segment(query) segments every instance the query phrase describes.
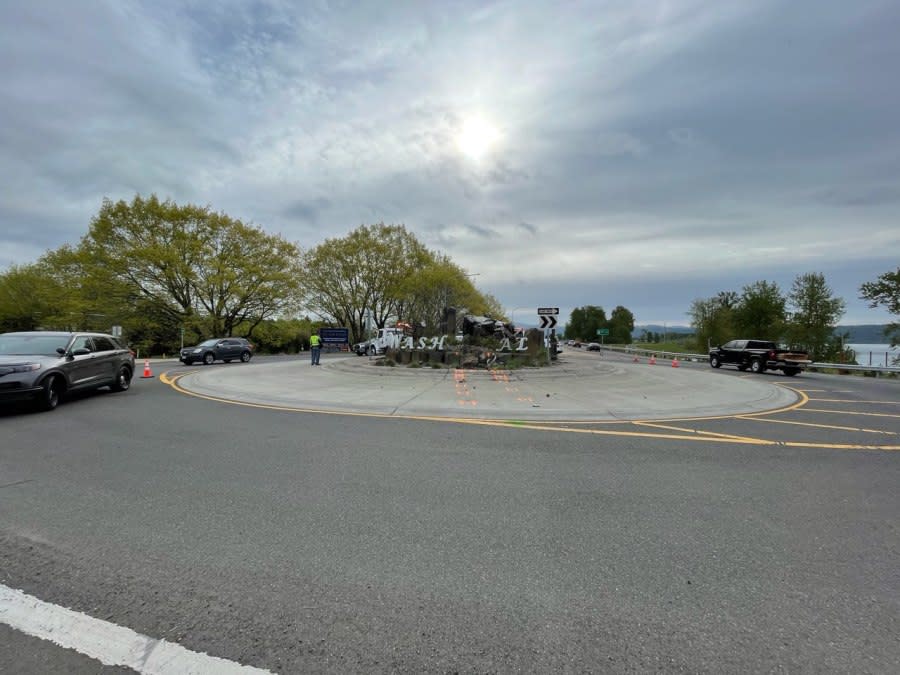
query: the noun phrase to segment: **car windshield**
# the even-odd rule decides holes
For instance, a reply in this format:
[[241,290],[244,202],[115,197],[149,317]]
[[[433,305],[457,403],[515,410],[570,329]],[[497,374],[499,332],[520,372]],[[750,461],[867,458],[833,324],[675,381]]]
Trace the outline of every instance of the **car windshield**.
[[218,339],[211,339],[203,342],[199,345],[197,346],[204,347],[209,347],[214,346],[218,343]]
[[57,348],[65,348],[68,342],[68,336],[36,335],[0,335],[0,355],[57,355]]

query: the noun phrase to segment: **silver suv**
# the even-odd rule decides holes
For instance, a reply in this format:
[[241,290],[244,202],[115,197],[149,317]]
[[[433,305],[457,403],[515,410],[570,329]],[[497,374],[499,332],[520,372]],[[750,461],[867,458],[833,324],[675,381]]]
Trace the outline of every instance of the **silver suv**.
[[115,392],[129,389],[135,366],[133,353],[110,335],[97,333],[33,331],[0,334],[0,402],[32,398],[39,410],[51,410],[57,407],[61,397],[68,392],[93,389],[108,386]]

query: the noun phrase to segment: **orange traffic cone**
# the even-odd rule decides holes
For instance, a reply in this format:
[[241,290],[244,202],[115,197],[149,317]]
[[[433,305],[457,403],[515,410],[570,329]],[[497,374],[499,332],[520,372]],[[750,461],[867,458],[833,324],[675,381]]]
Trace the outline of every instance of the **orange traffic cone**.
[[655,365],[656,363],[656,359],[655,355],[651,355],[651,356],[648,362],[650,366],[651,365]]
[[149,359],[145,359],[144,369],[143,373],[142,378],[153,378],[154,376],[151,370],[150,365]]
[[677,368],[679,367],[679,363],[677,357],[674,357],[671,365],[672,365],[673,368]]

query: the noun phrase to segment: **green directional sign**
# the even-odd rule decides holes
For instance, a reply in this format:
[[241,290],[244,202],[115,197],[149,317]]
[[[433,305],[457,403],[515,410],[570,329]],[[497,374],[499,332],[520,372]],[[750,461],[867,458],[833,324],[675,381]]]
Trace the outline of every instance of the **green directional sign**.
[[599,336],[608,336],[609,334],[609,329],[607,328],[601,328],[597,329],[596,334]]

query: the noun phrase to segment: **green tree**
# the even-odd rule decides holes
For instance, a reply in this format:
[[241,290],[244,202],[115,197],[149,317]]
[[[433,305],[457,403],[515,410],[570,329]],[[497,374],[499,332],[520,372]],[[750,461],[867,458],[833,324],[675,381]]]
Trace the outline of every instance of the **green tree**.
[[379,224],[371,226],[361,226],[344,237],[328,239],[304,255],[305,284],[304,291],[306,308],[351,330],[352,341],[360,341],[364,336],[368,314],[376,327],[384,327],[389,319],[397,317],[398,295],[403,292],[405,279],[416,272],[427,259],[427,251],[404,226]]
[[694,300],[688,313],[691,318],[691,324],[695,333],[695,341],[698,351],[704,352],[711,346],[723,344],[734,337],[734,307],[736,295],[732,292],[723,292],[711,298]]
[[787,315],[786,300],[776,282],[758,281],[744,287],[738,304],[733,311],[734,327],[741,337],[773,340],[778,341],[784,333]]
[[[484,315],[499,319],[503,317],[503,308],[493,296],[481,293],[472,282],[470,277],[446,255],[429,252],[427,261],[419,270],[402,281],[398,289],[398,317],[417,325],[425,324],[426,330],[433,333],[440,327],[445,308],[452,307],[457,309],[458,319],[465,314]],[[447,327],[450,332],[455,331],[455,327]]]
[[58,310],[54,300],[63,289],[54,278],[48,275],[46,266],[36,263],[31,265],[13,266],[0,275],[0,331],[34,330],[41,327],[56,328],[54,317]]
[[118,308],[113,284],[98,285],[86,274],[83,258],[78,251],[67,245],[53,251],[47,252],[33,264],[22,266],[13,266],[0,276],[0,326],[5,330],[58,329],[64,330],[73,329],[106,330],[130,314],[132,310],[127,306]]
[[593,341],[597,334],[597,329],[608,327],[605,311],[601,306],[586,305],[572,310],[569,322],[565,325],[564,334],[580,340]]
[[823,273],[806,273],[798,276],[794,281],[788,300],[791,313],[787,329],[787,336],[793,344],[802,345],[809,353],[812,360],[823,360],[834,347],[834,330],[837,323],[844,313],[846,304],[843,299],[833,297],[832,291],[826,283]]
[[420,327],[423,322],[428,332],[437,331],[445,307],[451,306],[473,313],[482,313],[499,317],[503,309],[493,296],[480,293],[463,270],[445,255],[430,251],[402,225],[361,226],[344,237],[328,239],[304,255],[306,306],[312,311],[350,329],[353,342],[364,339],[368,314],[376,327],[383,327],[391,320],[405,320]]
[[231,335],[238,323],[246,325],[248,337],[261,321],[296,309],[300,281],[299,248],[285,240],[205,207],[162,202],[154,195],[147,199],[136,196],[131,203],[105,201],[78,249],[89,276],[99,287],[116,288],[116,295],[125,294],[150,306],[154,315],[167,317],[169,326],[180,326],[200,335]]
[[[896,271],[883,273],[875,281],[863,283],[860,288],[860,297],[868,301],[870,307],[884,306],[892,315],[900,316],[900,266]],[[885,337],[890,340],[891,346],[896,346],[900,341],[900,322],[891,322],[885,326]]]
[[610,332],[608,342],[616,344],[630,344],[632,341],[631,336],[634,329],[634,317],[632,312],[623,306],[619,305],[612,312],[608,324]]

